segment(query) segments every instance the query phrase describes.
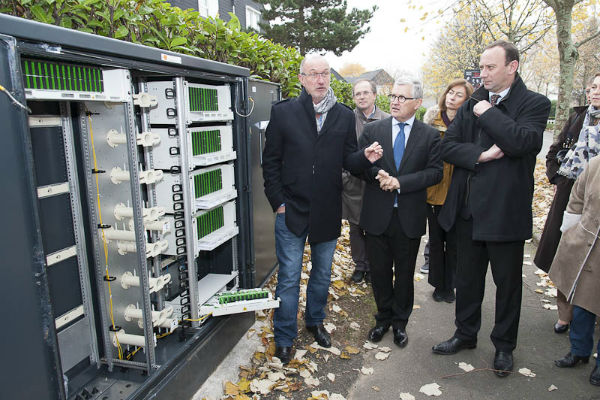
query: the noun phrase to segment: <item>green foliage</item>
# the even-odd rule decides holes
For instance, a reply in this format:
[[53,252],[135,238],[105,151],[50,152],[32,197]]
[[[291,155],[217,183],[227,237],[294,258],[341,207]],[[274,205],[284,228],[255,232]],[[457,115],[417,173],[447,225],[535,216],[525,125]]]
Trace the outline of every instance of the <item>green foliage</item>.
[[344,104],[353,109],[354,109],[355,105],[353,99],[352,86],[349,82],[341,81],[335,79],[332,74],[331,81],[331,87],[333,90],[338,101],[339,102]]
[[390,102],[389,98],[385,95],[381,94],[378,94],[376,98],[376,102],[375,103],[378,108],[388,113],[390,112]]
[[160,0],[10,0],[1,2],[0,12],[28,19],[140,44],[249,68],[253,77],[279,83],[285,96],[297,96],[300,92],[300,84],[297,78],[301,56],[296,49],[279,45],[255,33],[241,31],[239,20],[232,13],[230,22],[225,23],[222,19],[201,17],[198,12],[191,9],[182,10]]
[[271,6],[262,12],[262,18],[268,22],[260,24],[266,36],[277,42],[297,48],[303,54],[313,51],[331,51],[339,57],[345,51],[351,51],[362,37],[370,31],[368,24],[378,6],[363,10],[354,8],[347,13],[347,0],[255,0],[259,3]]
[[415,114],[415,118],[421,121],[423,120],[423,117],[427,110],[425,107],[421,106],[416,112]]

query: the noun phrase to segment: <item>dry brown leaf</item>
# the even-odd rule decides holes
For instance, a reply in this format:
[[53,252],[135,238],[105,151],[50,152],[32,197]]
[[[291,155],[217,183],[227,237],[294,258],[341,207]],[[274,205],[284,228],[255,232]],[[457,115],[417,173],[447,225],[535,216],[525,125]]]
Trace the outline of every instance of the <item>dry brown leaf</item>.
[[238,388],[241,393],[246,393],[250,391],[250,382],[248,379],[244,378],[242,378],[237,384]]
[[357,348],[352,346],[347,346],[343,349],[349,354],[356,354],[360,353],[360,349]]
[[228,380],[225,384],[225,395],[234,396],[238,395],[240,391],[238,385],[235,384],[229,381]]
[[343,359],[351,359],[351,357],[344,351],[342,351],[341,355],[340,353],[340,358]]

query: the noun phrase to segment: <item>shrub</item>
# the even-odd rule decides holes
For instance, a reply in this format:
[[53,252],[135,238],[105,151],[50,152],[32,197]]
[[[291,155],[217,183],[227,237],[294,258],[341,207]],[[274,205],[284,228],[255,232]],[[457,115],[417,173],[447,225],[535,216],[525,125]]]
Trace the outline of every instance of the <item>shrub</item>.
[[241,31],[240,23],[236,16],[231,13],[231,20],[226,23],[218,18],[204,18],[192,9],[182,10],[161,0],[13,0],[0,3],[0,12],[45,23],[127,41],[140,44],[249,68],[252,77],[280,83],[284,96],[296,96],[300,91],[300,84],[297,77],[301,55],[296,49],[277,44],[255,33]]

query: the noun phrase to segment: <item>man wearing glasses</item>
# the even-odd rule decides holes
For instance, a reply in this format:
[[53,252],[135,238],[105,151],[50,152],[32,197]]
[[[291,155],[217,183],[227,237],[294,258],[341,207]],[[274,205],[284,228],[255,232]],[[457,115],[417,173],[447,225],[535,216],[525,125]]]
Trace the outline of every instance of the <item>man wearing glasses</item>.
[[366,182],[359,225],[364,228],[374,296],[377,305],[376,324],[369,332],[368,339],[373,342],[379,342],[392,325],[394,343],[401,348],[407,345],[406,326],[413,307],[414,294],[413,277],[421,236],[425,233],[427,212],[426,189],[442,180],[443,167],[440,157],[440,135],[435,129],[416,119],[415,114],[422,102],[422,82],[409,76],[397,79],[389,96],[391,117],[367,124],[358,142],[361,147],[375,141],[381,144],[384,156],[362,175]]
[[266,141],[263,156],[263,173],[266,195],[276,215],[275,230],[276,250],[279,266],[276,296],[281,302],[274,315],[274,332],[276,347],[276,356],[285,364],[291,360],[293,342],[297,334],[297,315],[304,246],[307,238],[311,247],[311,268],[306,297],[305,323],[307,330],[313,334],[318,344],[324,347],[331,347],[331,339],[323,324],[330,280],[332,260],[341,226],[341,216],[342,168],[353,173],[360,173],[381,157],[382,149],[376,142],[358,152],[356,144],[355,119],[351,109],[339,103],[330,87],[330,69],[326,60],[317,54],[305,57],[300,66],[299,79],[303,87],[301,95],[297,98],[285,100],[273,105],[266,133]]
[[[364,186],[364,182],[357,177],[352,176],[349,172],[343,170],[342,177],[343,186],[342,201],[343,218],[348,220],[349,226],[350,245],[352,258],[355,264],[355,270],[351,278],[352,282],[359,283],[364,279],[366,283],[370,282],[370,277],[369,266],[366,251],[365,233],[359,224],[360,213]],[[365,124],[389,117],[389,114],[378,108],[375,103],[377,96],[377,88],[374,82],[369,80],[359,80],[353,84],[353,99],[356,106],[354,110],[356,121],[356,129],[357,139],[361,135]]]

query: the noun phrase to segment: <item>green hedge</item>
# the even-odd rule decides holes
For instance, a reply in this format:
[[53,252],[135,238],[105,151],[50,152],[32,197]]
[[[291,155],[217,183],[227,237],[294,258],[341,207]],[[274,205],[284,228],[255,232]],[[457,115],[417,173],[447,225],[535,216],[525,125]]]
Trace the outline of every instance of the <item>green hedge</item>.
[[226,23],[218,18],[204,18],[192,9],[182,10],[160,0],[10,0],[0,2],[0,12],[41,22],[78,30],[149,46],[249,68],[253,77],[279,83],[285,96],[294,96],[300,93],[300,84],[297,78],[301,56],[296,49],[277,44],[255,33],[242,32],[238,18],[231,14],[231,20]]

